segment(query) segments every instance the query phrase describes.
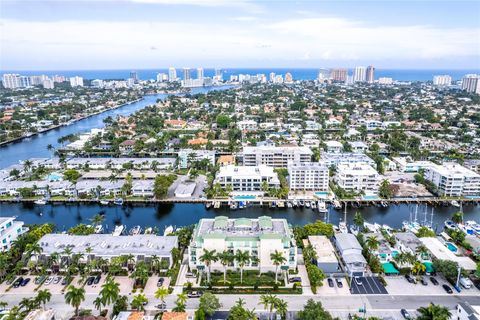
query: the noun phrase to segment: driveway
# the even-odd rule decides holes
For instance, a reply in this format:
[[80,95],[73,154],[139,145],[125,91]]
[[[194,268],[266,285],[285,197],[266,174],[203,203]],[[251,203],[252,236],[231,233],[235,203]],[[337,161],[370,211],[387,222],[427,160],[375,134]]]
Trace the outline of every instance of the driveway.
[[338,278],[341,280],[342,286],[341,288],[339,287],[334,278],[334,286],[330,287],[328,283],[328,278],[326,278],[323,282],[323,286],[317,288],[317,294],[323,296],[333,296],[337,295],[340,296],[350,295],[349,287],[347,282],[345,278]]
[[419,282],[416,284],[412,284],[407,281],[404,277],[398,276],[393,277],[384,277],[388,285],[387,287],[390,294],[397,295],[448,295],[441,285],[446,284],[452,288],[456,294],[465,294],[469,295],[474,294],[479,294],[480,296],[480,291],[474,287],[470,289],[464,289],[459,293],[454,290],[452,285],[446,281],[443,277],[439,276],[435,276],[435,278],[439,283],[439,285],[434,286],[431,281],[429,276],[424,276],[428,285],[423,285]]
[[116,276],[114,280],[120,284],[120,294],[123,295],[127,295],[131,293],[133,288],[134,283],[134,279],[130,278],[127,276]]

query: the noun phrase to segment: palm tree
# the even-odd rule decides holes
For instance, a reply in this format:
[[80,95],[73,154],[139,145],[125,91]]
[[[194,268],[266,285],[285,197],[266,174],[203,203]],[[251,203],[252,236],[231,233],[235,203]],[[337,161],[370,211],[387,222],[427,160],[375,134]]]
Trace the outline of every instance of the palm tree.
[[66,303],[72,305],[75,309],[75,315],[78,315],[78,310],[80,305],[85,299],[85,289],[82,287],[77,288],[72,285],[68,286],[67,291],[65,294],[65,299]]
[[287,261],[285,257],[284,258],[283,253],[276,250],[274,251],[276,252],[271,253],[270,256],[271,259],[276,268],[275,273],[275,283],[277,283],[278,277],[278,270],[279,266]]
[[380,243],[377,238],[377,237],[372,235],[367,237],[366,242],[368,248],[373,251],[377,250],[380,244]]
[[102,224],[105,218],[104,216],[100,214],[97,214],[90,219],[91,223],[95,226],[100,225]]
[[274,308],[275,301],[277,298],[276,296],[269,294],[265,294],[260,296],[260,300],[259,304],[263,305],[265,308],[265,310],[269,312],[269,319],[271,318],[271,314]]
[[204,263],[207,268],[207,282],[210,283],[210,271],[211,263],[217,261],[218,259],[216,255],[216,250],[210,250],[212,251],[206,250],[205,249],[202,256],[200,256],[199,260]]
[[217,254],[217,257],[221,264],[223,265],[224,269],[224,279],[223,281],[224,285],[226,283],[227,265],[233,262],[234,260],[234,255],[229,251],[226,250],[221,253]]
[[364,224],[364,219],[360,212],[356,212],[353,219],[354,224],[361,230],[363,228]]
[[242,284],[243,282],[243,269],[248,262],[249,264],[249,262],[251,258],[248,252],[246,251],[244,251],[238,250],[236,254],[235,255],[235,260],[240,268],[241,282]]
[[416,260],[412,268],[412,272],[416,274],[418,276],[419,273],[422,273],[426,271],[426,266],[422,263]]
[[45,304],[50,301],[51,297],[51,294],[49,290],[47,289],[43,289],[45,290],[39,290],[35,299],[38,303],[42,305],[42,306],[45,311]]
[[140,261],[137,265],[135,269],[131,274],[130,277],[139,280],[142,286],[143,287],[144,287],[149,277],[149,272],[147,267],[144,261]]
[[276,311],[281,317],[283,319],[285,319],[288,311],[288,303],[282,299],[278,298],[276,299],[275,300],[274,307]]
[[447,307],[430,303],[427,307],[420,307],[417,311],[419,315],[416,319],[419,320],[446,320],[450,319],[451,315],[451,314]]
[[177,298],[175,302],[176,306],[172,310],[172,311],[177,312],[185,312],[186,303],[187,301],[187,297],[186,293],[181,293],[177,295]]
[[31,160],[25,160],[23,164],[24,171],[29,172],[32,167],[33,163]]
[[40,246],[38,242],[34,243],[28,243],[25,248],[25,254],[27,258],[28,259],[29,259],[33,256],[35,256],[35,257],[41,254],[43,250],[41,246]]
[[103,305],[104,305],[101,296],[98,296],[94,299],[93,303],[95,307],[98,311],[100,311]]
[[316,252],[310,243],[308,246],[307,246],[303,249],[303,253],[304,261],[306,262],[310,262],[310,263],[318,258]]
[[144,305],[146,305],[148,303],[148,299],[146,298],[145,294],[139,294],[134,296],[131,302],[131,305],[132,309],[137,309],[135,310],[143,311],[145,310]]
[[463,216],[462,212],[457,212],[453,214],[451,219],[454,223],[458,224],[463,222]]
[[115,279],[109,276],[108,276],[105,282],[101,287],[102,288],[99,294],[99,297],[101,297],[102,304],[106,306],[111,304],[117,300],[120,294],[120,284],[114,280]]
[[161,286],[163,287],[158,288],[155,293],[154,295],[155,297],[156,298],[161,300],[164,305],[165,303],[165,298],[168,296],[169,292],[168,288]]

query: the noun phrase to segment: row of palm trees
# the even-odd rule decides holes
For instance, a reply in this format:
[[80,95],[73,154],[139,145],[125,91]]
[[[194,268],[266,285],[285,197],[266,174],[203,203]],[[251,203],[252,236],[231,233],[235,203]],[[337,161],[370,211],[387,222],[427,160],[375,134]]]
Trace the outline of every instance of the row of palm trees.
[[[250,256],[249,252],[247,251],[238,250],[236,253],[226,250],[222,252],[218,253],[214,250],[204,250],[202,255],[199,258],[200,261],[204,263],[207,269],[207,282],[210,283],[211,281],[211,264],[218,261],[221,263],[224,269],[224,276],[223,283],[226,284],[227,271],[227,267],[235,262],[236,262],[240,270],[240,283],[243,283],[243,271],[245,266],[251,262],[258,263],[258,258],[255,256]],[[278,281],[278,268],[287,261],[282,252],[275,250],[270,256],[272,263],[276,266],[275,277],[275,283],[279,282]]]

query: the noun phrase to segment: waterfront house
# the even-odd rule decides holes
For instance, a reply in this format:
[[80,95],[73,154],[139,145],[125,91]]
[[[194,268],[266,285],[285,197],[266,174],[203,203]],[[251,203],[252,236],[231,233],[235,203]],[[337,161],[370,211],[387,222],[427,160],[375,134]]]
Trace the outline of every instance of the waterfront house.
[[29,228],[23,227],[24,223],[23,221],[16,221],[16,217],[0,217],[0,252],[7,251],[11,248],[12,242],[16,240],[21,235],[28,231]]
[[348,233],[336,233],[334,237],[335,241],[335,245],[347,269],[349,276],[363,276],[366,271],[367,267],[367,262],[362,254],[362,248],[355,235]]
[[311,263],[313,263],[326,274],[330,274],[340,272],[341,270],[334,248],[330,240],[325,236],[308,236],[308,242],[314,250],[316,254],[316,260]]
[[348,191],[361,192],[365,193],[367,195],[371,195],[376,196],[378,192],[379,184],[379,176],[377,172],[374,168],[367,164],[363,163],[346,163],[337,165],[337,171],[334,177],[334,179],[338,186]]
[[425,178],[431,181],[436,187],[436,192],[442,196],[476,196],[480,197],[480,174],[479,174],[456,163],[445,163],[442,165],[437,165],[435,164],[427,168],[425,172]]
[[[213,219],[201,219],[194,229],[192,240],[188,249],[188,261],[190,269],[205,269],[205,264],[199,259],[203,254],[204,250],[214,250],[218,253],[228,251],[235,255],[238,251],[247,251],[251,258],[244,268],[247,270],[259,270],[262,272],[275,271],[276,267],[269,256],[276,251],[281,252],[286,261],[281,267],[283,270],[295,269],[297,265],[297,248],[293,233],[286,219],[273,219],[268,216],[262,216],[257,219],[237,218],[239,219],[230,219],[224,216],[218,216]],[[211,264],[212,270],[223,270],[222,264],[218,261]],[[229,269],[238,269],[238,264],[236,261],[227,267]]]
[[258,192],[262,191],[262,184],[266,183],[269,188],[276,188],[280,187],[280,182],[277,175],[273,168],[264,165],[256,166],[240,166],[228,165],[220,167],[215,179],[214,183],[219,183],[222,188],[226,188],[227,186],[231,186],[233,191],[253,191]]
[[129,154],[133,152],[135,144],[135,140],[125,140],[119,144],[119,149],[122,154]]
[[434,259],[444,260],[448,260],[453,261],[458,263],[459,267],[468,272],[476,270],[476,264],[471,258],[464,256],[460,256],[453,252],[455,248],[449,246],[448,243],[441,242],[438,238],[430,237],[419,238],[423,244],[429,251]]

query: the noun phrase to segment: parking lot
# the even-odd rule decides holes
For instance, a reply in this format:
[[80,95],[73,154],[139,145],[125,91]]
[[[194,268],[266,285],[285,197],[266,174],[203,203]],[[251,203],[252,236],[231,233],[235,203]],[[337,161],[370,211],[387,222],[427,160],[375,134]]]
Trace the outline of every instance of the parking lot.
[[361,281],[361,285],[357,284],[352,278],[351,285],[351,290],[350,290],[352,294],[388,294],[387,290],[382,284],[379,280],[378,277],[359,277],[360,281]]
[[[423,285],[422,283],[418,282],[416,284],[410,283],[402,276],[395,277],[385,277],[387,284],[388,291],[390,294],[397,295],[413,294],[416,295],[444,295],[449,294],[443,289],[442,285],[446,284],[453,289],[453,286],[440,276],[435,277],[439,284],[435,286],[431,281],[429,276],[424,276],[426,281],[427,285]],[[459,293],[454,290],[454,294],[479,294],[480,296],[480,292],[477,288],[473,287],[470,289],[464,289]]]
[[348,283],[346,279],[344,278],[337,278],[341,281],[342,285],[341,289],[338,285],[336,280],[334,279],[333,283],[333,287],[330,287],[330,286],[328,282],[328,278],[323,281],[323,286],[317,288],[317,293],[318,295],[329,296],[346,295],[350,295],[350,293]]

